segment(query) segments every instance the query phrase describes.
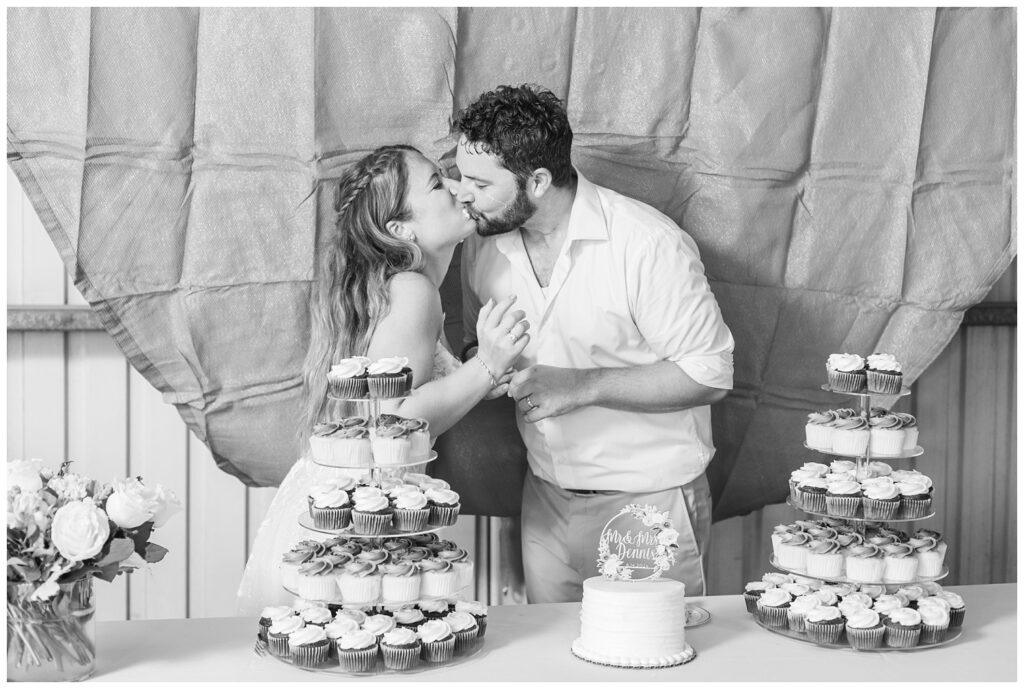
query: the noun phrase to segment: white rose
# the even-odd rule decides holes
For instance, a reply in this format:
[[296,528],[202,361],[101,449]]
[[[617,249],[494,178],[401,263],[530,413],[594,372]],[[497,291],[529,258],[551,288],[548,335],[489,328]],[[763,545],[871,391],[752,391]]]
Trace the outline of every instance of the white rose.
[[161,485],[157,485],[155,490],[158,502],[159,503],[153,518],[155,528],[161,527],[176,513],[182,511],[182,504],[173,491],[166,489]]
[[668,528],[660,531],[657,536],[659,545],[670,546],[677,543],[679,532],[673,528]]
[[88,498],[82,501],[70,502],[59,508],[53,518],[51,534],[52,541],[62,556],[71,561],[84,561],[97,555],[102,549],[110,534],[109,522],[105,513]]
[[43,489],[43,481],[40,474],[44,467],[42,460],[35,459],[19,460],[7,462],[7,483],[8,489],[17,485],[24,492],[37,491]]
[[127,529],[135,528],[152,519],[161,506],[158,498],[157,491],[146,487],[138,479],[133,478],[115,482],[113,492],[107,500],[106,505],[107,513],[112,521],[120,527]]

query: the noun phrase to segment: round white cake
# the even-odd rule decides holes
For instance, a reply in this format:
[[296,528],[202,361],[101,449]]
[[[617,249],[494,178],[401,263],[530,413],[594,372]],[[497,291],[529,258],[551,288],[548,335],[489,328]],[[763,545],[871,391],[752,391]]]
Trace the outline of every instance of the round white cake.
[[581,610],[581,633],[571,647],[574,654],[591,662],[624,667],[664,667],[680,664],[692,658],[693,651],[685,642],[686,613],[684,584],[675,580],[663,579],[644,581],[612,581],[600,576],[584,580]]

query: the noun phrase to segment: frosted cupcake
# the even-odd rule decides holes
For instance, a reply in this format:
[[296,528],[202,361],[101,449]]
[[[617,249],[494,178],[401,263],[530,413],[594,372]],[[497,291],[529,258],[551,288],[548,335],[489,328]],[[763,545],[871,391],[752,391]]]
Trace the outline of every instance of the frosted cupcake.
[[797,598],[809,594],[811,590],[810,585],[803,583],[793,581],[795,582],[788,582],[777,585],[778,587],[787,592],[796,599]]
[[792,600],[790,594],[778,588],[774,588],[764,592],[757,602],[757,617],[764,624],[771,627],[788,628],[788,613]]
[[422,643],[422,659],[430,663],[446,662],[453,657],[455,649],[455,636],[448,624],[441,620],[428,620],[417,629],[417,634]]
[[300,616],[306,624],[315,626],[324,627],[333,620],[333,615],[327,607],[323,606],[311,606],[301,611]]
[[362,629],[358,629],[339,638],[335,644],[340,667],[348,672],[369,672],[373,670],[376,664],[378,649],[378,642],[374,635]]
[[917,574],[918,561],[914,554],[914,548],[908,544],[900,543],[893,543],[882,547],[883,553],[884,568],[883,581],[887,583],[907,583],[913,581]]
[[344,426],[336,424],[321,424],[316,427],[310,441],[312,457],[316,463],[329,466],[348,468],[369,468],[373,463],[369,429],[359,425]]
[[408,359],[404,357],[387,357],[374,362],[367,367],[369,395],[374,398],[389,398],[402,397],[410,393],[412,382],[412,371],[408,366]]
[[930,512],[932,502],[930,486],[923,480],[911,479],[897,482],[896,486],[901,495],[899,514],[902,519],[916,519],[924,517]]
[[834,540],[819,540],[813,542],[808,549],[806,557],[806,573],[810,576],[825,579],[834,579],[842,576],[843,564],[843,557],[839,543]]
[[450,562],[456,574],[456,589],[460,591],[464,590],[473,584],[473,563],[465,550],[452,544],[442,549],[438,550],[436,557]]
[[965,617],[966,607],[965,602],[962,597],[954,592],[943,590],[938,595],[950,604],[950,628],[956,628],[961,627]]
[[462,652],[471,648],[475,643],[478,637],[478,626],[474,617],[467,612],[455,611],[448,614],[443,621],[448,625],[455,637],[455,648],[456,652]]
[[346,616],[338,616],[324,627],[325,634],[329,642],[328,653],[328,658],[337,661],[337,651],[336,642],[343,636],[359,629],[359,624],[354,620]]
[[412,447],[408,431],[401,424],[394,423],[390,424],[380,424],[374,429],[371,440],[372,451],[375,462],[380,466],[399,466],[408,464]]
[[486,605],[479,601],[471,600],[459,600],[455,602],[455,611],[468,613],[474,617],[478,627],[477,637],[481,638],[485,635],[488,611]]
[[932,604],[918,605],[918,612],[921,618],[922,627],[919,642],[924,645],[943,641],[950,624],[950,610],[944,606]]
[[881,594],[875,600],[872,607],[881,616],[883,620],[891,613],[896,610],[907,607],[908,602],[905,597],[888,594]]
[[354,495],[354,503],[351,516],[355,531],[362,535],[381,536],[390,532],[393,518],[393,510],[387,497],[382,494],[364,494],[360,496],[358,492]]
[[828,489],[828,484],[824,478],[814,477],[805,479],[799,483],[797,488],[803,510],[816,513],[825,513],[826,509],[826,493]]
[[837,418],[833,411],[822,411],[820,412],[813,412],[808,415],[808,420],[805,426],[805,439],[807,446],[813,449],[825,452],[830,452],[832,448],[831,440],[832,428],[828,425]]
[[417,604],[419,609],[423,612],[427,620],[437,620],[441,619],[451,611],[448,601],[443,599],[436,599],[434,600],[422,600]]
[[410,446],[409,461],[414,462],[420,460],[424,461],[428,459],[431,446],[430,441],[429,424],[426,420],[418,418],[403,418],[399,422],[407,431],[410,442]]
[[421,586],[421,578],[417,564],[406,561],[402,561],[381,566],[380,570],[382,575],[382,600],[389,604],[399,604],[413,602],[419,599]]
[[890,520],[895,518],[900,508],[901,495],[895,484],[890,480],[876,480],[863,487],[862,507],[864,518],[874,520]]
[[291,615],[290,616],[281,618],[269,627],[267,632],[268,650],[273,655],[281,657],[286,657],[290,656],[289,636],[294,632],[304,627],[306,625],[298,615]]
[[812,539],[806,532],[796,532],[783,535],[781,539],[777,550],[778,558],[777,564],[782,568],[795,571],[806,571],[808,547]]
[[375,605],[381,597],[381,576],[378,572],[376,566],[367,562],[352,561],[343,566],[337,580],[340,589],[343,605]]
[[861,488],[859,482],[848,480],[840,480],[828,484],[825,496],[827,514],[839,517],[856,517],[860,512],[862,497]]
[[744,601],[747,612],[752,614],[756,614],[756,605],[757,601],[764,592],[777,586],[763,581],[747,582],[744,587]]
[[426,621],[425,615],[419,608],[413,607],[408,607],[394,611],[393,616],[396,622],[399,627],[405,627],[415,631],[418,627]]
[[348,493],[340,488],[327,488],[311,492],[310,497],[312,501],[309,508],[314,527],[322,529],[340,530],[350,525],[352,509]]
[[396,628],[384,634],[380,641],[380,649],[385,667],[394,670],[409,670],[416,666],[422,651],[422,643],[416,632],[408,628]]
[[902,423],[898,416],[893,414],[886,414],[882,416],[871,418],[869,422],[870,430],[870,456],[885,456],[894,457],[902,455],[906,433],[902,427]]
[[425,493],[430,509],[430,515],[428,520],[429,526],[451,526],[456,522],[460,509],[459,495],[454,491],[442,488],[427,488]]
[[774,586],[781,586],[785,584],[795,582],[796,578],[794,575],[780,572],[768,572],[762,575],[761,581],[766,582]]
[[286,606],[270,606],[264,608],[261,612],[260,618],[258,622],[258,638],[265,642],[267,641],[267,632],[274,623],[280,620],[291,616],[294,614],[290,607]]
[[944,559],[947,549],[947,545],[937,533],[935,537],[930,535],[919,536],[915,534],[907,543],[914,548],[918,564],[917,575],[921,577],[938,577],[942,574]]
[[384,634],[395,629],[398,625],[391,615],[378,614],[368,616],[362,625],[362,629],[374,635],[378,642]]
[[364,612],[357,607],[349,607],[341,609],[336,612],[336,620],[347,618],[356,622],[357,626],[361,626],[365,620],[367,616]]
[[917,445],[919,434],[919,430],[916,418],[908,413],[898,413],[895,415],[900,419],[904,433],[904,444],[903,448],[904,452],[908,452],[914,450]]
[[893,648],[912,648],[918,644],[922,629],[922,617],[918,611],[906,607],[890,611],[883,621],[885,632],[884,640],[886,646]]
[[884,569],[883,551],[878,547],[870,543],[850,547],[847,552],[845,562],[846,578],[854,582],[875,583],[883,581]]
[[302,598],[317,601],[334,601],[338,598],[337,568],[345,562],[345,556],[326,555],[304,564],[299,568],[296,593]]
[[361,562],[367,562],[378,567],[389,562],[391,558],[390,553],[386,550],[372,545],[369,547],[365,547],[355,556],[355,560]]
[[805,625],[805,620],[807,612],[812,609],[823,605],[817,596],[809,594],[796,597],[791,603],[787,612],[787,618],[788,628],[792,631],[803,634],[806,630]]
[[359,356],[343,359],[332,366],[327,375],[328,389],[330,395],[340,399],[362,399],[368,396],[367,367],[372,361],[368,358]]
[[293,632],[289,637],[289,654],[297,667],[316,668],[327,664],[330,642],[323,627],[315,625],[308,625]]
[[839,609],[834,606],[817,606],[806,612],[805,623],[806,632],[811,639],[818,643],[826,643],[835,644],[839,642],[845,630],[845,621]]
[[826,364],[829,386],[833,391],[844,392],[860,392],[866,389],[866,368],[864,359],[860,355],[844,353],[840,354],[836,353],[829,355]]
[[393,500],[394,514],[394,526],[398,531],[407,532],[423,531],[427,528],[431,510],[426,495],[416,488],[411,486],[412,490],[404,490],[397,493]]
[[866,379],[868,391],[881,394],[899,394],[902,387],[902,366],[891,354],[875,353],[868,356],[866,362]]
[[883,644],[885,629],[877,611],[870,609],[864,608],[853,612],[847,618],[845,628],[847,640],[853,648],[867,650],[880,648]]
[[428,558],[419,564],[422,578],[421,583],[421,595],[430,598],[440,598],[452,596],[458,589],[457,574],[451,562],[437,558]]
[[870,432],[868,422],[862,417],[857,416],[837,421],[833,427],[832,440],[833,453],[850,456],[859,456],[865,454],[868,448],[870,439]]

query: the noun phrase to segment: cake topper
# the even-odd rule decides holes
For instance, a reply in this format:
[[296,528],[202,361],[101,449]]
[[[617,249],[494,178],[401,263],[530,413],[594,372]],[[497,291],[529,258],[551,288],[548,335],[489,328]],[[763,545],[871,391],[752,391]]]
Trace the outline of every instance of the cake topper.
[[668,512],[651,505],[628,504],[603,527],[599,543],[597,563],[600,572],[604,577],[613,580],[643,581],[657,578],[674,564],[677,546],[678,531],[673,528]]

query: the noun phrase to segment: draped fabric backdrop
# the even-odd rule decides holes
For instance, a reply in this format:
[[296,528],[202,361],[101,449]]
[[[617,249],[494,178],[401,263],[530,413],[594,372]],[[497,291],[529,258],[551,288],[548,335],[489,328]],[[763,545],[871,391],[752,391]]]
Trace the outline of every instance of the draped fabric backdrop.
[[[784,499],[788,473],[803,460],[802,421],[811,409],[850,405],[820,389],[828,353],[888,351],[904,362],[906,381],[913,382],[951,339],[968,307],[981,300],[1016,252],[1015,167],[1016,14],[1014,9],[700,9],[694,8],[188,9],[32,9],[8,9],[8,158],[78,287],[132,363],[174,406],[224,469],[250,485],[275,485],[293,462],[301,364],[308,339],[307,305],[318,242],[331,218],[333,184],[345,166],[379,144],[409,142],[433,157],[450,159],[453,143],[447,128],[453,112],[497,84],[540,83],[565,99],[575,136],[574,161],[588,179],[650,203],[676,220],[697,241],[714,292],[736,340],[734,391],[713,409],[717,455],[710,469],[717,520]],[[523,459],[506,403],[484,405],[441,452],[472,513],[514,514]]]

